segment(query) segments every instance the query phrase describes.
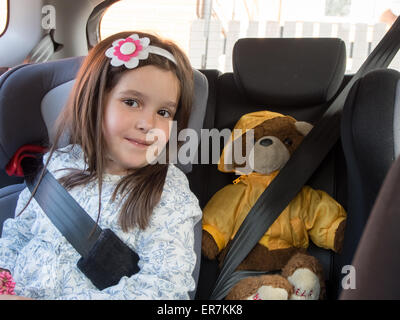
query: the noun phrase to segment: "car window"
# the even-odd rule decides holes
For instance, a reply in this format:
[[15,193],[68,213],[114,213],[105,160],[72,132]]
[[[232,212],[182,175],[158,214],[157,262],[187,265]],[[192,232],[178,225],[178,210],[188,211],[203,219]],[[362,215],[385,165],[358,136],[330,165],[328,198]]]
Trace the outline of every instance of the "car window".
[[105,13],[100,24],[100,35],[101,39],[118,32],[128,30],[152,31],[162,36],[173,40],[178,43],[183,50],[188,54],[191,35],[191,25],[197,20],[196,11],[196,1],[188,0],[148,0],[144,1],[130,0],[122,0],[111,6]]
[[0,0],[0,36],[2,35],[5,30],[7,25],[8,13],[8,0]]
[[[218,69],[223,72],[232,71],[232,51],[234,43],[240,38],[247,37],[339,37],[345,42],[347,50],[347,74],[355,73],[391,25],[382,21],[382,15],[387,9],[396,12],[393,4],[399,1],[381,0],[212,0],[150,0],[146,1],[132,0],[121,0],[108,9],[103,17],[100,27],[101,38],[123,30],[136,29],[154,31],[161,35],[174,40],[185,50],[195,68],[206,69]],[[400,58],[396,57],[390,66],[400,70]]]

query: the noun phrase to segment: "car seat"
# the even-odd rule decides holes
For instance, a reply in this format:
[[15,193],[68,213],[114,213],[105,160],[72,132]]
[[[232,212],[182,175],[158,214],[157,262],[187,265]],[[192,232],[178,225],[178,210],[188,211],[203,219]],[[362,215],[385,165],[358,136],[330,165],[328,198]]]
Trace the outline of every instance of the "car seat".
[[[337,266],[341,268],[346,265],[351,265],[355,253],[377,196],[387,173],[400,152],[400,74],[397,70],[382,69],[370,72],[356,82],[351,90],[344,106],[342,120],[341,135],[348,174],[348,215],[344,245],[342,253],[338,258]],[[346,296],[350,298],[353,294],[342,292]],[[357,261],[366,261],[361,256]],[[360,293],[360,297],[368,295],[365,293]],[[364,237],[364,242],[371,241]]]
[[362,300],[373,299],[398,300],[400,299],[398,271],[400,268],[400,252],[398,246],[400,242],[400,234],[397,229],[400,224],[399,206],[400,208],[400,198],[397,193],[400,188],[400,157],[398,157],[388,173],[381,188],[356,251],[352,264],[354,272],[353,279],[349,278],[349,289],[343,290],[340,299],[345,300]]
[[[3,222],[7,218],[14,216],[16,203],[20,192],[25,186],[20,179],[6,176],[4,171],[6,165],[19,147],[26,144],[45,143],[53,141],[54,134],[53,125],[59,113],[65,104],[73,85],[76,74],[83,60],[82,56],[49,62],[29,65],[21,65],[3,74],[0,79],[0,163],[2,174],[0,182],[3,187],[0,191],[0,236]],[[208,92],[207,78],[197,70],[193,70],[194,74],[194,99],[188,127],[195,130],[200,135],[205,115]],[[193,275],[197,285],[200,263],[201,237],[201,220],[195,227],[195,250],[198,257]],[[177,163],[178,167],[187,174],[192,170],[192,163],[185,164]],[[190,293],[191,298],[194,298],[195,291]]]
[[[214,88],[210,88],[209,92],[216,92],[215,104],[208,104],[204,128],[215,128],[219,130],[226,128],[232,129],[241,116],[248,113],[266,109],[292,116],[298,120],[316,123],[337,93],[343,80],[346,61],[345,42],[336,38],[276,38],[249,38],[241,39],[235,44],[233,54],[233,72],[219,75]],[[346,176],[343,153],[339,142],[329,154],[307,184],[327,192],[346,208],[345,189]],[[195,184],[206,185],[199,194],[201,206],[205,206],[210,198],[220,189],[235,179],[236,175],[218,172],[216,164],[196,165],[192,173]],[[217,262],[202,257],[201,271],[197,295],[198,299],[209,299],[218,274]],[[331,292],[329,284],[332,277],[332,270],[331,266],[334,262],[335,253],[310,245],[310,252],[320,260],[324,267],[325,276],[328,280],[327,286],[329,295]]]

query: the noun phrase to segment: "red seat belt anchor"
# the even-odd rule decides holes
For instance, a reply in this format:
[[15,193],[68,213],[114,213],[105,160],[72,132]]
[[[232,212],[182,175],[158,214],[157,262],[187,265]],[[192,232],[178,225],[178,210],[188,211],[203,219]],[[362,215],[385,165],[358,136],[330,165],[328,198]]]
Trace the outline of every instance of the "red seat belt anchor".
[[6,168],[6,173],[10,176],[24,177],[24,173],[22,168],[21,163],[24,158],[36,158],[38,153],[43,154],[47,151],[47,148],[41,146],[35,145],[24,145],[18,149],[7,165]]

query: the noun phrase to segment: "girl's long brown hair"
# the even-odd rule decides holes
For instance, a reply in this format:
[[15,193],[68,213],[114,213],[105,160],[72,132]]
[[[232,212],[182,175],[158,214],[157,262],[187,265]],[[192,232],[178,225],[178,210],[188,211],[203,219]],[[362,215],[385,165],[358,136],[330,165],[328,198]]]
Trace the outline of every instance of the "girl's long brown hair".
[[[178,131],[186,128],[190,114],[193,95],[193,72],[187,57],[178,46],[171,42],[150,34],[132,31],[115,34],[103,40],[91,50],[81,66],[68,102],[56,122],[57,130],[53,145],[51,147],[49,157],[44,167],[45,169],[62,136],[66,132],[70,134],[70,143],[81,145],[87,166],[86,170],[71,170],[58,181],[68,190],[76,186],[84,185],[97,179],[99,191],[98,221],[101,213],[101,201],[102,179],[105,168],[105,161],[106,147],[102,129],[106,95],[118,82],[122,74],[128,70],[124,66],[114,67],[110,65],[110,59],[105,56],[105,52],[115,40],[128,37],[134,33],[138,34],[140,38],[148,36],[151,45],[157,46],[165,49],[172,53],[177,63],[176,65],[164,57],[154,54],[150,54],[147,60],[140,60],[138,68],[148,65],[153,65],[164,70],[171,70],[177,77],[180,84],[180,96],[177,111],[174,118],[177,122]],[[156,164],[144,166],[125,176],[118,183],[113,194],[113,201],[120,192],[124,201],[119,216],[119,223],[123,231],[126,232],[135,227],[142,229],[146,228],[154,208],[159,203],[168,169],[168,164]]]

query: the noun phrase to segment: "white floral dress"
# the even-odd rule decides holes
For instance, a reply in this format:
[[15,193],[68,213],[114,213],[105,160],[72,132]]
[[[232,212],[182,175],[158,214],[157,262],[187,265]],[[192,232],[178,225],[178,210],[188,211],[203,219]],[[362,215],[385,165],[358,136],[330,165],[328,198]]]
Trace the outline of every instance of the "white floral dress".
[[[201,218],[202,213],[197,199],[190,190],[185,174],[173,165],[169,165],[168,171],[160,202],[153,211],[148,227],[144,231],[137,228],[127,233],[123,232],[117,222],[119,209],[121,205],[119,195],[113,203],[110,198],[121,176],[106,174],[103,181],[102,200],[102,209],[99,224],[102,229],[109,228],[132,249],[140,256],[139,266],[140,271],[130,277],[122,277],[118,284],[100,291],[91,282],[75,265],[81,257],[70,244],[52,224],[34,199],[20,216],[5,221],[0,245],[0,267],[11,271],[16,284],[15,291],[17,295],[40,299],[189,299],[188,292],[193,291],[195,284],[192,274],[196,262],[193,227]],[[65,170],[55,171],[61,168],[85,168],[81,147],[71,145],[59,150],[64,152],[55,152],[49,164],[48,169],[57,179],[66,174]],[[96,222],[98,212],[98,186],[96,181],[87,185],[74,188],[69,192]],[[30,197],[30,192],[26,187],[20,195],[15,213],[19,213]]]

